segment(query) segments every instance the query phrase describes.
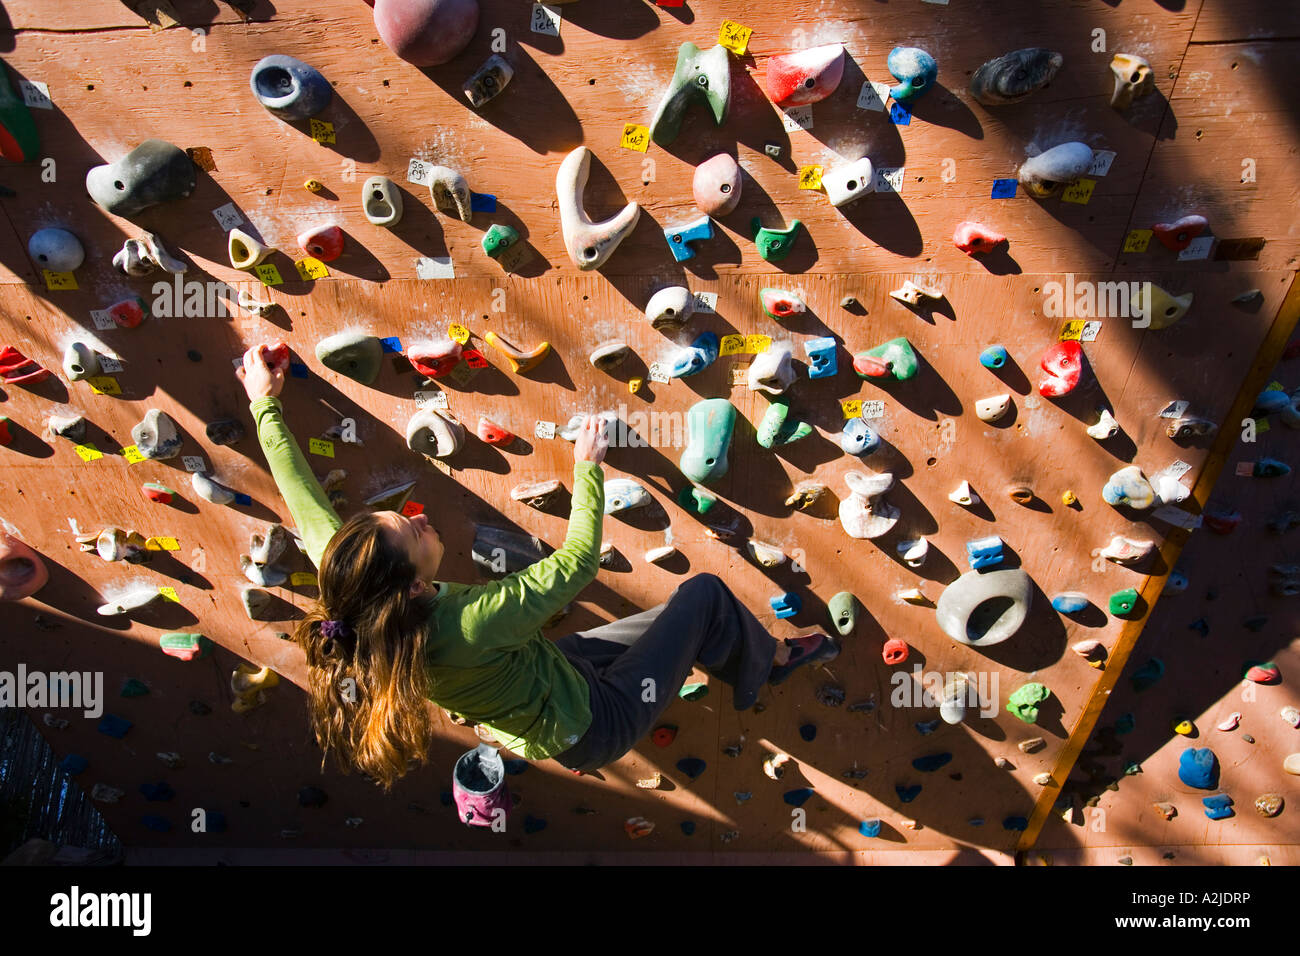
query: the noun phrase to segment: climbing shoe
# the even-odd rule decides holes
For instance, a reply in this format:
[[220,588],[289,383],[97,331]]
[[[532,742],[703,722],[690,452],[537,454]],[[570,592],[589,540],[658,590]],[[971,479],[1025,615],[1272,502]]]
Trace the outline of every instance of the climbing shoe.
[[769,684],[775,686],[784,682],[799,668],[808,664],[825,664],[839,655],[839,649],[825,634],[817,633],[795,639],[786,639],[785,644],[791,648],[790,658],[787,664],[772,667],[768,680]]

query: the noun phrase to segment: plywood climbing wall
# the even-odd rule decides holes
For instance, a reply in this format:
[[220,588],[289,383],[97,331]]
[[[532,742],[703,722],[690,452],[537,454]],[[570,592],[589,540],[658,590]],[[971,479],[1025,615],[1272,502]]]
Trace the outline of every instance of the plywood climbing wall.
[[[907,849],[944,859],[1000,861],[1035,837],[1095,719],[1106,673],[1068,650],[1079,639],[1099,639],[1122,666],[1186,534],[1147,513],[1121,514],[1100,500],[1106,477],[1129,462],[1152,474],[1179,462],[1194,512],[1222,464],[1219,437],[1174,443],[1159,413],[1172,401],[1231,429],[1264,353],[1277,350],[1297,315],[1283,306],[1295,269],[1294,87],[1282,80],[1292,43],[1237,36],[1211,0],[1139,12],[1087,3],[817,4],[564,4],[558,37],[531,32],[529,3],[488,0],[472,45],[448,66],[421,71],[390,54],[360,0],[259,1],[247,21],[224,4],[175,2],[178,26],[157,30],[115,0],[51,5],[9,2],[1,52],[13,77],[47,85],[51,109],[35,109],[45,160],[0,169],[8,228],[0,231],[4,340],[54,370],[67,343],[84,340],[122,363],[106,395],[61,378],[3,393],[16,440],[0,452],[5,521],[50,563],[52,580],[36,597],[4,610],[3,657],[35,669],[104,671],[110,711],[135,723],[120,741],[96,733],[94,719],[47,731],[57,750],[89,759],[78,784],[106,783],[127,793],[104,811],[126,845],[186,850],[285,846],[533,851],[824,854],[871,861]],[[462,828],[442,801],[454,759],[477,738],[442,718],[432,761],[386,797],[358,779],[323,774],[306,729],[301,654],[279,636],[316,594],[308,583],[282,588],[285,621],[252,624],[241,610],[239,556],[268,521],[289,520],[253,439],[222,448],[203,439],[207,421],[249,415],[230,363],[251,343],[285,337],[301,370],[285,388],[286,417],[303,445],[336,432],[311,460],[320,475],[342,468],[347,514],[374,492],[406,480],[447,541],[446,577],[476,580],[469,552],[475,523],[526,530],[558,546],[566,519],[510,501],[509,489],[527,480],[571,477],[571,446],[535,431],[579,412],[614,408],[653,444],[610,451],[605,474],[636,478],[656,499],[650,511],[604,524],[623,560],[602,573],[553,633],[585,628],[660,603],[692,572],[718,572],[781,638],[827,626],[824,601],[851,589],[867,610],[837,662],[764,696],[760,712],[736,714],[723,687],[666,714],[681,730],[669,749],[646,744],[599,775],[578,778],[547,762],[510,779],[521,805],[506,839]],[[93,314],[133,294],[154,299],[153,280],[131,280],[111,266],[124,239],[152,230],[191,262],[185,281],[249,284],[227,261],[223,206],[276,250],[255,295],[280,307],[264,318],[232,306],[102,330]],[[770,453],[753,436],[767,403],[743,383],[762,338],[691,378],[626,387],[703,330],[794,342],[831,334],[841,343],[837,377],[792,386],[791,413],[817,426],[814,436]],[[1031,616],[1014,640],[982,652],[947,639],[929,607],[901,602],[898,592],[917,587],[931,602],[966,569],[965,542],[996,533],[1037,585]],[[449,323],[553,351],[525,377],[485,346],[489,366],[430,390],[397,353],[369,389],[326,370],[313,356],[319,338],[354,327],[401,345],[445,333]],[[1042,351],[1079,328],[1050,304],[1051,283],[1152,282],[1195,303],[1177,326],[1156,332],[1108,315],[1087,332],[1088,383],[1059,402],[1034,390]],[[624,124],[648,124],[686,40],[710,47],[728,17],[754,29],[747,55],[731,57],[731,116],[720,128],[695,108],[672,148],[622,149]],[[829,510],[803,513],[783,504],[795,482],[813,477],[846,496],[844,474],[865,464],[840,452],[838,433],[862,400],[884,442],[865,467],[895,474],[896,530],[875,542],[848,538]],[[194,195],[124,220],[105,215],[83,192],[84,173],[153,136],[191,150],[202,169]],[[638,226],[599,273],[579,273],[564,252],[554,192],[560,159],[579,144],[596,154],[585,206],[598,219],[635,200],[644,208]],[[683,415],[698,399],[729,397],[741,413],[719,507],[699,519],[677,506]],[[827,42],[844,43],[849,59],[840,88],[799,122],[786,122],[761,88],[770,55]],[[484,414],[524,437],[504,452],[476,443],[438,469],[407,449],[401,436],[419,390],[445,391],[448,409],[471,426]],[[745,175],[740,203],[690,261],[674,263],[662,231],[690,219],[693,166],[718,151],[735,152]],[[276,120],[249,94],[248,71],[267,53],[289,53],[320,69],[336,91],[318,126]],[[1029,154],[1071,139],[1115,155],[1072,200],[992,197]],[[1016,106],[985,109],[965,89],[974,69],[997,54],[1032,45],[1059,50],[1066,64],[1050,87]],[[219,508],[191,494],[183,461],[130,463],[119,453],[148,408],[166,410],[187,434],[183,453],[251,503]],[[923,46],[939,60],[939,84],[906,115],[858,107],[894,45]],[[799,188],[799,169],[865,157],[893,173],[893,187],[837,211],[820,191]],[[920,696],[919,675],[973,671],[997,699],[990,713],[950,728]],[[409,181],[412,162],[453,166],[497,206],[464,223],[434,210],[427,188]],[[25,252],[29,234],[46,225],[72,229],[88,253],[73,289],[51,289]],[[78,550],[73,535],[112,525],[177,542],[146,566],[109,565]],[[923,360],[916,378],[882,388],[852,374],[851,353],[906,335]],[[652,330],[641,312],[653,290],[678,283],[717,299],[676,338]],[[230,714],[229,672],[240,658],[273,667],[288,680],[253,714]],[[1141,232],[1190,212],[1207,215],[1216,242],[1206,257],[1182,260]],[[1146,56],[1158,89],[1121,114],[1108,106],[1113,52]],[[319,279],[299,275],[297,233],[327,220],[344,228],[347,248]],[[510,87],[478,112],[459,90],[497,41],[516,70]],[[392,231],[368,225],[357,198],[368,176],[387,175],[404,190],[405,217]],[[94,608],[137,580],[173,589],[177,600],[131,619],[99,617]],[[765,263],[753,245],[751,219],[806,227],[789,259]],[[1141,574],[1096,558],[1115,533],[1157,542],[1162,551]],[[1006,252],[972,259],[952,246],[952,229],[971,218],[1008,235]],[[84,462],[69,442],[41,433],[49,414],[83,413],[102,457]],[[531,258],[508,274],[479,247],[490,223],[515,227]],[[200,630],[220,646],[209,659],[182,664],[157,650],[159,634]],[[1033,680],[1053,691],[1035,726],[1006,713],[1007,694]],[[809,311],[782,325],[762,313],[760,288],[797,290]],[[585,356],[607,340],[624,340],[636,354],[613,376],[593,370]],[[909,310],[887,294],[908,279],[943,290],[936,309]],[[1010,393],[1015,412],[993,427],[975,418],[976,400]],[[1145,598],[1132,621],[1105,613],[1109,594],[1133,586]],[[746,556],[750,539],[778,545],[792,560],[769,572]],[[1050,595],[1082,590],[1094,607],[1075,620],[1052,611]],[[1085,434],[1101,405],[1113,410],[1123,434],[1102,444]],[[924,534],[932,552],[919,570],[902,563],[896,544]],[[224,812],[226,833],[191,834],[192,807]],[[155,506],[139,490],[150,479],[181,490],[184,503]],[[776,621],[768,598],[791,589],[803,598],[798,617]],[[658,824],[653,837],[629,845],[621,822],[638,815]],[[779,750],[795,761],[779,783],[763,776],[763,758]],[[794,828],[787,794],[809,787],[806,829]],[[885,666],[880,647],[890,637],[912,648],[905,666]],[[1001,342],[1013,360],[995,376],[976,357]],[[674,563],[647,565],[642,553],[670,540],[682,553]],[[325,808],[300,808],[294,794],[308,784],[330,794]],[[965,479],[985,503],[967,510],[947,497]],[[137,788],[165,779],[176,795],[150,804]],[[128,677],[151,686],[146,697],[115,696]],[[689,756],[708,765],[693,781],[676,769]],[[1006,496],[1011,484],[1034,489],[1029,507]],[[928,773],[913,762],[945,753],[952,760]],[[818,702],[826,684],[844,691],[839,707]],[[184,768],[166,768],[155,753],[182,753]],[[883,821],[879,839],[858,833],[865,819]],[[168,818],[170,833],[147,828],[143,816]],[[356,422],[355,443],[338,438],[345,419]],[[660,772],[659,790],[635,786]]]

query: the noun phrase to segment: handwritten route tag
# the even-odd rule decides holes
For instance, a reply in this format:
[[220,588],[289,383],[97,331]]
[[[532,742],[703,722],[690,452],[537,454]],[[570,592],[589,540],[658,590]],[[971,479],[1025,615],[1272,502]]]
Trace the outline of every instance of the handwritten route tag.
[[861,417],[865,419],[877,419],[883,417],[885,412],[886,404],[884,400],[868,400],[863,402],[862,406]]
[[772,340],[771,337],[763,334],[754,334],[745,336],[745,353],[758,354],[766,352],[770,348]]
[[824,171],[824,167],[819,165],[811,165],[800,168],[798,184],[799,189],[816,190],[821,189],[822,185],[822,176]]
[[747,45],[753,33],[752,29],[729,19],[723,21],[720,27],[718,42],[722,46],[738,56],[744,56],[747,51]]
[[407,176],[408,181],[415,184],[428,186],[429,182],[429,175],[432,168],[433,164],[414,158],[409,161]]
[[1126,253],[1145,253],[1153,236],[1152,230],[1146,229],[1131,230],[1125,239],[1122,251]]
[[650,132],[647,126],[635,124],[624,124],[619,146],[629,149],[642,152],[647,152],[650,139]]
[[842,402],[842,409],[844,420],[861,417],[862,411],[863,400],[859,399],[847,400]]
[[328,440],[316,438],[309,439],[309,451],[313,454],[331,458],[335,457],[333,442]]
[[796,106],[784,111],[782,115],[783,126],[786,132],[794,132],[802,130],[809,130],[813,128],[813,115],[811,106]]
[[228,231],[242,224],[245,219],[233,202],[213,210],[212,214],[223,230]]
[[556,37],[560,36],[561,12],[553,7],[535,2],[532,9],[532,15],[530,21],[530,28],[532,32]]
[[719,352],[720,356],[725,356],[743,353],[745,348],[745,337],[738,334],[729,334],[723,336],[720,342],[720,347]]
[[264,263],[256,267],[255,272],[264,285],[271,286],[282,284],[283,280],[276,266],[270,263]]
[[103,453],[98,450],[93,444],[75,445],[74,452],[86,463],[103,458]]
[[75,275],[71,272],[53,272],[49,270],[42,270],[44,280],[49,291],[79,290]]
[[857,107],[866,110],[884,112],[886,108],[886,102],[889,96],[889,85],[873,81],[865,81],[858,96]]
[[313,280],[327,278],[330,273],[324,263],[314,257],[308,257],[295,262],[296,269],[302,280]]
[[1090,200],[1096,185],[1096,180],[1082,178],[1066,187],[1062,194],[1062,201],[1078,204],[1087,204]]
[[535,422],[534,433],[535,437],[542,439],[553,439],[556,434],[556,423],[548,421],[539,421]]
[[470,331],[462,325],[453,323],[448,328],[448,336],[453,340],[462,345],[466,344],[469,340],[470,336]]
[[309,120],[310,134],[313,140],[321,144],[336,144],[334,125],[330,122],[313,118]]

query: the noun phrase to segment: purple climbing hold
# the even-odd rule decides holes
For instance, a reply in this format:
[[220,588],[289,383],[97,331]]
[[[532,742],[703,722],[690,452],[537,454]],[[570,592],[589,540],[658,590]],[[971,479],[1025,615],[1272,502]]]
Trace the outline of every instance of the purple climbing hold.
[[1200,789],[1216,789],[1218,782],[1218,763],[1215,755],[1211,749],[1188,748],[1180,756],[1178,776],[1185,785]]
[[917,758],[912,761],[912,766],[917,770],[921,772],[934,772],[951,762],[952,758],[952,754],[947,752],[943,752]]
[[920,793],[922,789],[922,785],[914,785],[908,786],[900,784],[895,784],[895,790],[901,802],[908,803],[915,799]]
[[687,757],[680,760],[676,763],[677,769],[692,779],[696,779],[703,773],[707,766],[705,761],[699,758]]
[[815,791],[811,788],[800,788],[795,790],[787,791],[783,796],[784,802],[795,807],[800,807],[812,796]]

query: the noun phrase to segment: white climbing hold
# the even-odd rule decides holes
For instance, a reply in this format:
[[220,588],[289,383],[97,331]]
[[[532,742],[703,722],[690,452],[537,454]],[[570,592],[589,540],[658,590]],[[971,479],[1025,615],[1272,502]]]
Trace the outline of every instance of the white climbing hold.
[[1086,429],[1088,435],[1099,441],[1113,437],[1119,430],[1119,424],[1109,410],[1101,409],[1099,421]]
[[583,206],[583,196],[590,169],[591,151],[584,146],[579,146],[569,153],[557,172],[556,187],[564,242],[571,259],[578,268],[585,271],[600,268],[636,226],[641,210],[637,202],[630,202],[616,215],[600,222],[594,222],[587,215]]
[[1291,726],[1300,730],[1300,710],[1294,706],[1287,705],[1281,708],[1279,713],[1283,720]]
[[977,400],[975,406],[976,415],[982,421],[990,423],[995,422],[1005,416],[1010,409],[1013,401],[1008,393]]
[[1078,655],[1085,658],[1091,658],[1104,648],[1104,644],[1097,640],[1085,640],[1073,644],[1071,648]]
[[1130,539],[1120,535],[1115,535],[1104,549],[1099,550],[1099,554],[1106,559],[1122,565],[1133,566],[1140,564],[1154,552],[1156,547],[1155,542],[1150,540],[1138,540]]
[[199,472],[193,472],[191,480],[191,484],[196,494],[208,501],[224,505],[232,503],[235,499],[235,492]]
[[911,280],[906,280],[901,288],[890,291],[889,295],[896,300],[909,305],[917,305],[924,298],[937,301],[943,298],[943,292],[929,287],[921,286]]
[[851,494],[840,502],[838,512],[841,523],[847,533],[854,538],[875,538],[887,533],[898,520],[899,510],[880,499],[893,486],[894,478],[892,473],[869,474],[858,471],[850,471],[844,476]]
[[678,549],[672,545],[667,545],[654,548],[649,550],[644,553],[644,560],[648,563],[657,563],[666,559],[677,553]]
[[781,549],[773,545],[751,539],[746,543],[747,550],[757,563],[764,567],[770,568],[778,566],[785,562],[787,557]]
[[1222,720],[1216,725],[1216,729],[1227,732],[1234,730],[1239,726],[1242,715],[1240,712],[1233,712],[1226,718]]
[[981,500],[977,493],[973,489],[968,481],[963,480],[959,486],[952,492],[948,496],[951,501],[960,505],[968,507],[973,507],[979,504]]
[[899,599],[907,603],[915,605],[928,605],[930,601],[919,588],[913,588],[900,590],[895,594]]
[[914,568],[921,566],[928,555],[929,545],[927,538],[922,537],[918,539],[901,542],[896,548],[907,565]]

